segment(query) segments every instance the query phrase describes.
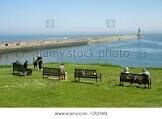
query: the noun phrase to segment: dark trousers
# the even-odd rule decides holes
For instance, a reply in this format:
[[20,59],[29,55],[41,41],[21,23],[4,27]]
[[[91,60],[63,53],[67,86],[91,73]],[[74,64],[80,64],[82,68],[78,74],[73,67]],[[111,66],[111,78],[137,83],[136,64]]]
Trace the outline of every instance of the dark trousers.
[[38,63],[39,67],[39,70],[43,69],[42,68],[42,62],[40,62]]

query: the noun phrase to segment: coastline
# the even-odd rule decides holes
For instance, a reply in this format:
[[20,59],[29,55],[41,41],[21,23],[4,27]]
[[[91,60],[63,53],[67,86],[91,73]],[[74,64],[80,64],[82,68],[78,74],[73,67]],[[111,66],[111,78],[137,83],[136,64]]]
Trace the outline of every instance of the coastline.
[[[120,68],[122,69],[124,67],[121,65],[114,64],[108,63],[103,63],[105,64],[99,63],[85,63],[87,64],[83,63],[85,64],[81,63],[76,63],[68,62],[64,62],[63,63],[67,65],[73,65],[80,66],[84,65],[95,66],[107,67]],[[58,65],[62,63],[62,62],[48,62],[49,63],[44,63],[44,65],[50,65],[48,66],[53,65]],[[2,69],[5,68],[10,68],[13,66],[10,64],[6,64],[4,65],[0,65],[0,69],[1,67]],[[146,69],[153,70],[162,70],[162,68],[160,67],[149,67]],[[141,69],[145,67],[142,66],[137,67],[131,66],[128,68],[135,69]],[[29,66],[30,68],[34,66],[33,65],[32,63],[29,63]]]
[[56,40],[51,40],[35,41],[24,41],[20,42],[4,43],[0,44],[0,53],[12,52],[20,50],[27,51],[37,49],[54,48],[63,47],[67,47],[78,46],[91,44],[104,43],[104,42],[109,43],[119,41],[127,40],[131,40],[138,39],[137,36],[138,35],[112,35],[110,36],[103,36],[95,37],[91,37],[84,39],[79,40],[73,39]]

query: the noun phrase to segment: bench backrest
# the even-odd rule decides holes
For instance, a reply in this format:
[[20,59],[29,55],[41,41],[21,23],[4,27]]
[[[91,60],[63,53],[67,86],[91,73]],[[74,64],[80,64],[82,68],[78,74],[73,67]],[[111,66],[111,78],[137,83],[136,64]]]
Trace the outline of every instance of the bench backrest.
[[140,74],[128,73],[123,73],[123,72],[120,74],[120,78],[123,79],[134,79],[135,78],[139,80],[149,80],[149,76],[144,74]]
[[43,67],[43,74],[47,74],[56,75],[60,75],[60,68],[51,68]]
[[86,76],[84,77],[88,76],[86,77],[91,76],[96,76],[97,74],[96,70],[92,69],[75,69],[75,76]]
[[15,63],[13,63],[13,70],[16,71],[24,72],[26,70],[23,65]]
[[147,81],[150,80],[148,75],[144,74],[139,74],[138,77],[139,80]]

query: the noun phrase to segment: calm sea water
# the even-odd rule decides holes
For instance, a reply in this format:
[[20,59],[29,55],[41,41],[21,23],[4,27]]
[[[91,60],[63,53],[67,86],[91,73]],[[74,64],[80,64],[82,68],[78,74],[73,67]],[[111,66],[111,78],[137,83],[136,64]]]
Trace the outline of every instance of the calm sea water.
[[[40,54],[43,56],[43,60],[45,63],[48,62],[60,62],[85,63],[103,63],[101,64],[109,63],[123,66],[144,67],[162,67],[162,34],[145,34],[143,39],[139,40],[121,41],[115,42],[110,44],[106,43],[100,44],[94,44],[90,45],[73,47],[61,48],[48,49],[40,50],[38,49],[33,51],[25,52],[20,51],[14,53],[0,54],[0,64],[10,64],[16,60],[18,59],[22,62],[23,62],[27,59],[31,64],[32,62],[33,56]],[[54,39],[61,39],[67,36],[20,36],[22,37],[16,36],[0,36],[0,42],[6,42],[27,40],[33,40]],[[70,36],[77,39],[78,39],[82,37],[83,36]]]

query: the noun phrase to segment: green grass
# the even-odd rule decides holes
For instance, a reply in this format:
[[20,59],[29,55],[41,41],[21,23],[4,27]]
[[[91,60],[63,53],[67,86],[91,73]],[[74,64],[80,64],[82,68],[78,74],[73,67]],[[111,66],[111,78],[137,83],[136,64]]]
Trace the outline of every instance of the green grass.
[[[1,66],[0,69],[0,107],[162,107],[162,82],[161,78],[162,76],[162,72],[161,74],[162,69],[148,69],[151,73],[152,77],[152,89],[144,89],[142,85],[137,89],[136,84],[130,88],[128,83],[124,87],[118,86],[119,82],[119,74],[122,69],[118,66],[106,65],[95,64],[87,65],[79,65],[67,63],[65,66],[66,70],[68,73],[68,79],[65,81],[59,81],[52,79],[42,79],[42,71],[33,71],[33,75],[24,77],[20,76],[12,76],[12,66]],[[73,82],[73,73],[75,67],[84,68],[88,68],[97,69],[97,71],[102,73],[102,84],[96,85],[93,81],[82,83],[77,83]],[[141,68],[131,68],[131,72],[139,73],[141,70]],[[44,65],[50,67],[57,67],[60,65],[51,63]],[[85,82],[84,78],[82,81]]]

